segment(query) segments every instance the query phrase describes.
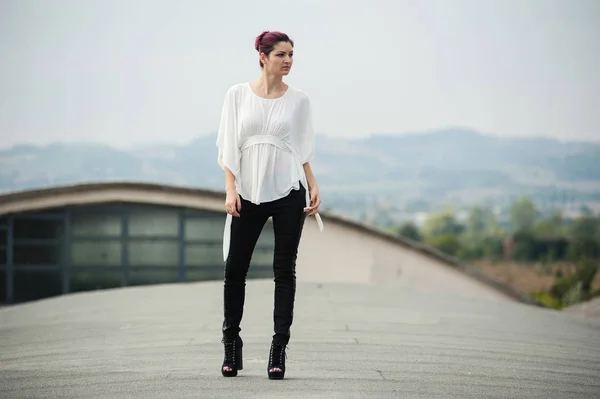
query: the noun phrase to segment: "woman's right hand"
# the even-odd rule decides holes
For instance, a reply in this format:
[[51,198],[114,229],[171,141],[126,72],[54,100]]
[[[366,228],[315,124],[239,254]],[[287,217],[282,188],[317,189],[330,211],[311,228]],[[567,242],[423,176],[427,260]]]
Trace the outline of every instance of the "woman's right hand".
[[232,189],[233,190],[227,190],[226,195],[226,201],[225,205],[227,213],[233,216],[238,217],[240,216],[239,212],[241,211],[241,202],[240,197],[236,190]]

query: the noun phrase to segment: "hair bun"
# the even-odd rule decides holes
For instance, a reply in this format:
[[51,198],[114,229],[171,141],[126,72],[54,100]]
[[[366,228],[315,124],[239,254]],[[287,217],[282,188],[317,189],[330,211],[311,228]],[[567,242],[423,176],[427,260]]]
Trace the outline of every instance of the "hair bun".
[[257,37],[255,41],[255,47],[256,51],[260,51],[260,45],[262,40],[267,33],[269,33],[269,31],[264,31],[258,36]]

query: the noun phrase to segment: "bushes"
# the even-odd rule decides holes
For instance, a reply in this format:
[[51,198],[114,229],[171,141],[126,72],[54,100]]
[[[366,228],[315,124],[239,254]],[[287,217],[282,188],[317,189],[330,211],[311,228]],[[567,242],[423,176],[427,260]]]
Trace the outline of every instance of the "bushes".
[[558,276],[550,290],[549,294],[562,304],[562,306],[569,306],[592,298],[591,285],[594,278],[598,270],[598,262],[590,259],[583,259],[578,262],[575,273],[569,276]]
[[398,234],[403,237],[405,237],[414,241],[421,241],[422,237],[421,238],[420,232],[418,228],[414,223],[408,222],[402,225],[398,230]]
[[[438,249],[465,260],[486,259],[496,259],[505,256],[513,260],[525,262],[538,262],[577,261],[581,259],[600,259],[600,216],[586,215],[572,222],[564,220],[558,211],[544,218],[540,218],[537,210],[528,199],[520,199],[510,207],[511,220],[510,225],[502,229],[491,211],[480,207],[473,208],[464,224],[459,222],[450,208],[428,216],[420,232],[413,223],[402,226],[399,233],[411,238],[421,240]],[[506,254],[504,244],[507,239],[512,249]]]
[[579,237],[574,239],[568,249],[569,254],[569,258],[574,259],[587,258],[596,259],[600,258],[600,242],[593,237]]
[[533,292],[530,294],[532,298],[539,302],[540,303],[548,307],[556,309],[561,309],[562,305],[560,301],[549,293],[541,291],[537,291],[539,292]]
[[566,260],[569,248],[569,241],[564,237],[545,238],[536,236],[532,231],[518,231],[513,235],[512,240],[515,244],[514,259],[520,261],[537,261],[550,262]]
[[399,234],[414,240],[423,241],[429,245],[449,255],[467,261],[491,260],[496,261],[501,259],[525,262],[541,262],[546,265],[556,262],[575,262],[576,271],[568,276],[557,272],[554,283],[549,292],[538,292],[530,294],[539,301],[554,308],[559,308],[589,299],[600,292],[591,292],[593,279],[597,272],[600,259],[600,216],[588,213],[573,221],[564,220],[561,213],[557,211],[549,215],[542,217],[532,202],[525,197],[512,204],[509,210],[510,220],[502,227],[491,210],[483,207],[476,207],[472,209],[464,223],[459,222],[451,209],[445,209],[440,212],[429,215],[421,230],[411,223],[405,224],[397,230]]
[[454,256],[458,254],[461,249],[461,245],[457,236],[449,234],[442,235],[432,236],[426,239],[426,243],[431,246],[449,255]]
[[494,261],[502,259],[504,252],[504,240],[500,237],[492,235],[487,236],[477,237],[462,237],[459,243],[460,247],[455,255],[462,260],[469,261],[485,259]]

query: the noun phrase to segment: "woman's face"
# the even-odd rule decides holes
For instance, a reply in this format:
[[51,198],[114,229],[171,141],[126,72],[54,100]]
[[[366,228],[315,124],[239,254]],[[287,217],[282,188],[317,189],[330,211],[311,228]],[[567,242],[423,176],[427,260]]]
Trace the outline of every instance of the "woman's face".
[[267,58],[264,54],[261,54],[261,59],[264,65],[265,72],[272,74],[284,76],[288,74],[293,63],[293,46],[288,42],[279,42],[274,47],[274,48]]

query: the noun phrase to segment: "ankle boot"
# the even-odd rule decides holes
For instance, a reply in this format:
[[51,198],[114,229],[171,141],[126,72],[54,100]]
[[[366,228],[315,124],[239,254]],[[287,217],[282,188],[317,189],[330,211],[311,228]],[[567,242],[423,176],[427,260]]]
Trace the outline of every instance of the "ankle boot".
[[[286,353],[286,345],[277,341],[273,340],[271,344],[268,366],[268,375],[269,379],[283,379],[285,374],[285,361],[287,356]],[[280,370],[272,370],[275,368]]]
[[[238,371],[243,369],[242,351],[243,343],[241,338],[238,336],[234,338],[223,338],[222,342],[224,345],[224,359],[221,370],[223,377],[233,377],[237,376]],[[225,369],[227,367],[230,369]]]

